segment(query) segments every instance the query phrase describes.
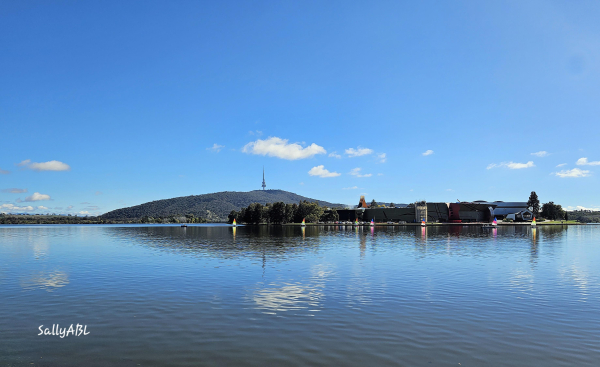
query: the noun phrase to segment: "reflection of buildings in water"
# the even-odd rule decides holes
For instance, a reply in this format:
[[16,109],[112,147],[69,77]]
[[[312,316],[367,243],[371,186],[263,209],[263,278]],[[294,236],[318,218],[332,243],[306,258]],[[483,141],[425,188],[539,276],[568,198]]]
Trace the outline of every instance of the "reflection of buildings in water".
[[359,240],[360,256],[362,258],[364,258],[366,253],[366,247],[367,239],[365,235],[361,235],[359,232],[359,228],[357,226],[356,231],[356,233]]
[[58,271],[54,271],[49,273],[40,272],[29,277],[21,279],[20,284],[23,289],[27,290],[40,289],[44,289],[50,292],[58,288],[64,287],[65,285],[69,284],[69,280],[68,275],[64,272]]

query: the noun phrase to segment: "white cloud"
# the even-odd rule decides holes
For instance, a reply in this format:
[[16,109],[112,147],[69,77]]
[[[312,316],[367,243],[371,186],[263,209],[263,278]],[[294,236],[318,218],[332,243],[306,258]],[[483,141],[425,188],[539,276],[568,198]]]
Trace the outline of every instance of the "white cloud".
[[349,174],[358,177],[370,177],[373,175],[371,174],[362,174],[359,172],[363,169],[359,168],[355,168],[351,170]]
[[70,210],[73,209],[73,205],[69,205],[66,209],[66,210]]
[[344,190],[351,190],[358,189],[358,188],[357,186],[353,186],[351,187],[341,188]]
[[381,173],[378,173],[377,176],[382,176],[385,174]]
[[70,166],[62,162],[54,160],[46,162],[36,163],[38,162],[32,162],[28,159],[17,164],[17,166],[23,166],[29,169],[37,171],[67,171],[71,169]]
[[48,210],[48,208],[44,206],[38,206],[37,209],[42,210]]
[[37,192],[36,192],[30,196],[26,197],[24,201],[28,202],[39,201],[49,200],[51,199],[49,195],[41,194]]
[[263,135],[263,132],[258,130],[254,130],[256,131],[249,131],[248,134],[250,135],[254,135],[259,137]]
[[320,165],[312,168],[308,171],[308,172],[310,176],[316,176],[324,178],[331,177],[336,177],[342,175],[339,173],[335,172],[331,172],[326,169],[324,169],[324,165]]
[[4,213],[11,212],[24,212],[36,210],[31,206],[29,206],[19,207],[12,204],[3,204],[1,205],[0,206],[0,212]]
[[386,157],[386,153],[380,153],[382,154],[378,154],[377,156],[380,161],[380,163],[385,163],[387,158]]
[[559,164],[555,167],[561,167],[567,165],[567,163],[561,163],[563,164]]
[[27,189],[11,188],[7,188],[9,189],[3,189],[2,192],[9,193],[26,193],[27,191]]
[[361,148],[360,145],[357,149],[351,148],[345,150],[345,154],[346,154],[350,157],[355,157],[367,155],[374,153],[372,149],[365,148]]
[[549,155],[549,153],[545,151],[540,151],[538,152],[532,153],[530,154],[538,157],[545,157]]
[[432,150],[428,150],[423,153],[421,154],[424,156],[428,156],[434,154],[434,151]]
[[510,161],[512,162],[504,162],[497,164],[491,164],[487,166],[487,169],[490,169],[498,167],[505,167],[511,169],[522,169],[526,168],[535,167],[533,161],[529,161],[526,163],[518,163],[514,162]]
[[315,144],[314,143],[304,148],[299,144],[295,143],[289,144],[287,139],[283,139],[276,137],[269,137],[268,139],[264,140],[259,139],[254,142],[251,142],[245,145],[242,150],[245,153],[275,157],[288,160],[293,160],[309,158],[317,154],[326,154],[326,150],[322,147]]
[[335,151],[333,152],[328,155],[329,157],[338,158],[338,159],[342,158],[342,156],[338,154]]
[[584,157],[577,160],[576,164],[579,165],[589,165],[593,166],[600,165],[600,161],[595,161],[589,162],[587,158]]
[[91,214],[87,211],[81,211],[76,214],[80,215],[89,215]]
[[3,171],[0,167],[0,174],[10,174],[10,171],[4,170]]
[[212,147],[206,148],[208,150],[216,153],[220,152],[221,149],[225,147],[226,146],[220,145],[219,145],[215,143]]
[[567,170],[563,170],[559,172],[553,173],[557,176],[562,178],[571,177],[577,178],[580,177],[588,177],[590,172],[589,170],[582,170],[578,168],[573,168],[575,169]]

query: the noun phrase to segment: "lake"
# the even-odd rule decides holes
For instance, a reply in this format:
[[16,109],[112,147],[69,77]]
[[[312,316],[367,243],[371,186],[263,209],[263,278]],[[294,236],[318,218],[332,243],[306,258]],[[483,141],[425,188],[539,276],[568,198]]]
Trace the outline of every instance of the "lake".
[[[468,226],[347,228],[339,227],[231,227],[222,225],[172,226],[0,226],[0,366],[263,366],[267,365],[378,366],[597,366],[600,360],[600,226],[547,226],[534,229],[528,226],[504,226],[491,230]],[[56,324],[61,328],[85,324],[87,335],[70,336],[37,335]]]

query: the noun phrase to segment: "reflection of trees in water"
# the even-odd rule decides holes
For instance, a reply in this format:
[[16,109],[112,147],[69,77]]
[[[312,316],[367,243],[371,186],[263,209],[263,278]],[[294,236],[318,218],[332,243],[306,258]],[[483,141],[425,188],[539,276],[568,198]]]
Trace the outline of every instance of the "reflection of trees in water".
[[533,237],[531,226],[500,226],[497,230],[483,229],[478,226],[430,226],[378,227],[308,226],[304,229],[299,226],[241,226],[234,228],[227,226],[190,226],[186,228],[171,226],[149,226],[147,227],[104,227],[108,235],[124,242],[137,244],[161,250],[189,254],[193,256],[205,256],[221,258],[258,257],[264,262],[270,260],[297,256],[303,253],[317,251],[324,246],[347,246],[356,243],[359,250],[358,255],[364,257],[368,250],[368,241],[372,244],[371,250],[392,246],[415,245],[415,249],[423,256],[428,256],[442,253],[449,254],[490,255],[490,249],[496,252],[519,251],[523,249],[521,239],[528,239],[530,260],[536,262],[541,249],[552,252],[555,246],[561,245],[567,226],[540,226]]
[[[171,226],[150,226],[146,227],[108,227],[108,235],[123,242],[132,243],[160,250],[200,256],[223,257],[228,258],[241,256],[262,258],[266,256],[274,258],[293,255],[298,252],[314,250],[319,243],[319,229],[315,227],[307,227],[304,231],[298,226],[239,226],[235,228],[227,226],[190,226],[186,228]],[[302,232],[305,232],[305,240],[303,240]]]

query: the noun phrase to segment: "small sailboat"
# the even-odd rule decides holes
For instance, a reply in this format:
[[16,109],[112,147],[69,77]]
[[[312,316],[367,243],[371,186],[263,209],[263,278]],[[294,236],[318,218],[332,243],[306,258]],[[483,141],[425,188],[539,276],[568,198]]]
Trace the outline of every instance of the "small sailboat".
[[497,226],[497,221],[496,217],[495,217],[491,225],[484,225],[483,228],[496,228]]
[[233,227],[236,227],[237,225],[235,217],[232,224]]
[[533,219],[531,223],[531,226],[536,226],[536,220],[534,216]]
[[302,227],[305,227],[306,226],[305,219],[304,217],[301,224]]
[[356,226],[360,225],[359,224],[358,220],[356,217],[354,224]]
[[374,220],[373,218],[370,223],[370,226],[374,226],[375,225]]
[[421,225],[422,227],[426,226],[426,224],[425,219],[422,219]]

